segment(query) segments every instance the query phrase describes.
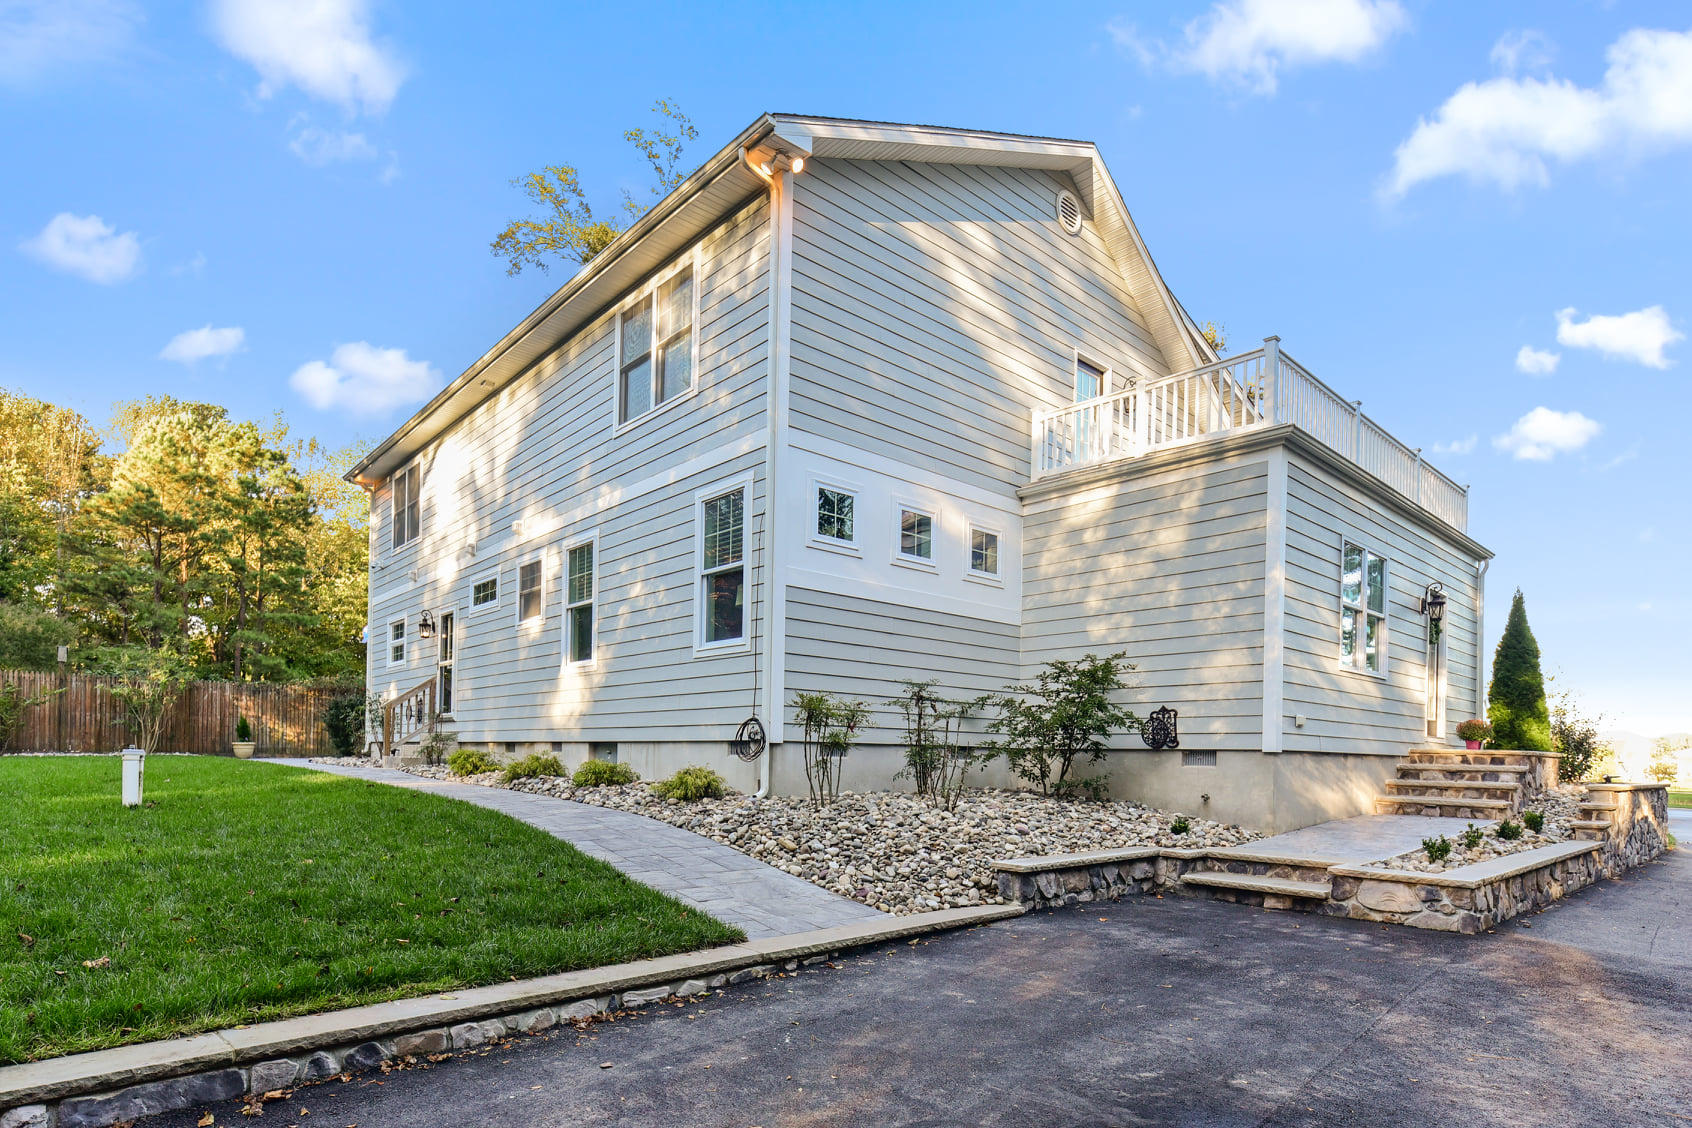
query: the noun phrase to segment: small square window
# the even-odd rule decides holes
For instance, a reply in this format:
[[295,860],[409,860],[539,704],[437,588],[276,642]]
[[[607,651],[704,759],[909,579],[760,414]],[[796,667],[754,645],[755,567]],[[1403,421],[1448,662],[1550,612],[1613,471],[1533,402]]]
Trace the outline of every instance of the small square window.
[[819,486],[817,492],[816,532],[818,536],[835,541],[850,542],[854,541],[854,516],[855,498],[851,493],[834,487]]
[[972,573],[985,576],[999,576],[999,536],[996,532],[972,527],[970,537],[970,553],[969,568]]
[[907,508],[901,508],[899,553],[904,556],[922,560],[933,560],[934,519],[930,514]]
[[498,581],[496,577],[491,577],[477,582],[473,585],[471,602],[473,607],[484,607],[497,604],[498,600]]
[[390,658],[393,663],[404,663],[406,654],[406,625],[403,619],[391,623],[390,632],[391,645],[390,650]]

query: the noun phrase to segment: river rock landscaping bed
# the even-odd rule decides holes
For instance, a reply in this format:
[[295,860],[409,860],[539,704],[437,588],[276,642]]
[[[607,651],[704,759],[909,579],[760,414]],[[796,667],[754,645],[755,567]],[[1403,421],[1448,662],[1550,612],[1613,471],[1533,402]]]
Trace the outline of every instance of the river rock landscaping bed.
[[1369,868],[1428,873],[1439,873],[1516,854],[1526,850],[1576,839],[1573,825],[1580,817],[1578,804],[1587,798],[1587,788],[1580,784],[1565,784],[1542,792],[1525,803],[1524,811],[1536,811],[1544,815],[1545,821],[1541,831],[1535,832],[1522,826],[1520,813],[1510,819],[1523,829],[1520,838],[1508,840],[1497,837],[1492,826],[1482,827],[1482,837],[1477,847],[1465,847],[1461,837],[1467,825],[1457,825],[1445,835],[1452,847],[1450,854],[1440,861],[1430,861],[1424,849],[1420,848],[1371,864]]
[[[687,804],[654,796],[648,784],[576,789],[565,776],[515,780],[511,789],[640,814],[695,832],[827,889],[890,913],[911,913],[1003,902],[991,862],[1001,859],[1146,846],[1216,848],[1252,841],[1261,836],[1247,829],[1190,816],[1184,834],[1171,829],[1179,815],[1131,803],[1058,800],[1023,791],[977,790],[967,791],[952,812],[936,810],[907,792],[844,793],[831,805],[821,808],[807,798],[731,796]],[[496,772],[459,778],[436,766],[405,769],[421,776],[489,786],[505,786]]]

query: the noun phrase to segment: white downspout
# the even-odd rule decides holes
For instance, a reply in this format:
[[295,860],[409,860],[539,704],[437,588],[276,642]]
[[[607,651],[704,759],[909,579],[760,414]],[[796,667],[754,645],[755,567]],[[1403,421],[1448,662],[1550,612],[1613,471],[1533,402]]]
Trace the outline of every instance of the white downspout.
[[1484,599],[1485,579],[1491,560],[1477,561],[1476,586],[1476,661],[1475,718],[1485,720],[1487,716],[1486,652]]
[[784,586],[780,563],[780,532],[775,522],[780,496],[779,472],[785,441],[786,374],[788,358],[788,316],[786,284],[790,260],[791,216],[788,171],[777,168],[770,177],[770,230],[767,295],[769,307],[769,361],[766,395],[765,557],[764,699],[769,717],[760,785],[754,797],[762,800],[770,794],[775,750],[782,741],[784,680],[780,664],[785,662],[785,649],[778,637],[784,618]]

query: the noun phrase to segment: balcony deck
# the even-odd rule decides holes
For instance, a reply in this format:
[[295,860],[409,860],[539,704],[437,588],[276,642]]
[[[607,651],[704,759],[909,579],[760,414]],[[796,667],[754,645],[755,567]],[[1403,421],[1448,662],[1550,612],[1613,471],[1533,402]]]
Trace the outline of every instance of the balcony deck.
[[1135,387],[1034,415],[1032,469],[1035,480],[1078,468],[1139,457],[1159,450],[1200,442],[1219,435],[1290,423],[1440,520],[1466,534],[1469,491],[1423,460],[1421,450],[1407,447],[1285,353],[1273,336],[1259,349],[1192,370],[1142,382]]

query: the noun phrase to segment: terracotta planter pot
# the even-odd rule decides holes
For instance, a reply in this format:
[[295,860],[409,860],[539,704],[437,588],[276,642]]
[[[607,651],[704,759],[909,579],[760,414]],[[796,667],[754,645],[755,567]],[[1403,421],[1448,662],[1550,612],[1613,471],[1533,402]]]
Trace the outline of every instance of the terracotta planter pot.
[[254,754],[256,742],[248,741],[237,741],[231,743],[235,756],[242,759],[250,759]]
[[1468,740],[1464,742],[1467,750],[1477,750],[1481,748],[1481,742],[1477,740]]

